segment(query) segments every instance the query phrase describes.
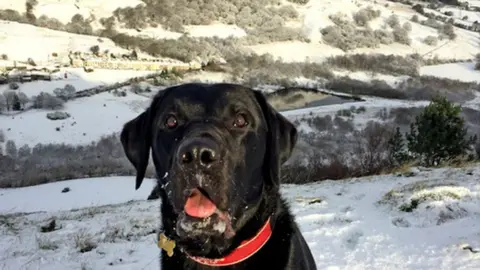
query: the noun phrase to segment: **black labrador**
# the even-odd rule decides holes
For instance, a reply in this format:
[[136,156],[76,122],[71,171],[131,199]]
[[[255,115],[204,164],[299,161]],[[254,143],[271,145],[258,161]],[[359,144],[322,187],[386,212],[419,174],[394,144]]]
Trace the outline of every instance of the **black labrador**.
[[134,119],[125,124],[121,133],[121,139],[126,155],[137,171],[136,188],[140,187],[145,174],[151,150],[156,173],[158,177],[163,231],[161,237],[165,243],[176,243],[173,252],[161,251],[161,266],[163,270],[197,269],[272,269],[276,270],[291,269],[299,270],[316,269],[314,258],[292,215],[286,202],[279,193],[280,167],[289,157],[297,139],[297,130],[289,121],[271,107],[262,93],[240,85],[223,83],[215,84],[187,83],[168,88],[156,94],[149,108]]

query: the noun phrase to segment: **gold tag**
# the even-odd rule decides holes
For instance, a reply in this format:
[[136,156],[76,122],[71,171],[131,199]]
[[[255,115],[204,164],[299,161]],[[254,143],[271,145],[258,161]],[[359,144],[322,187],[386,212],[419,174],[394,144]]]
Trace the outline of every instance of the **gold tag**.
[[161,235],[160,233],[160,238],[158,242],[158,247],[166,251],[168,256],[170,257],[173,256],[175,245],[176,247],[175,241],[169,239],[162,233]]

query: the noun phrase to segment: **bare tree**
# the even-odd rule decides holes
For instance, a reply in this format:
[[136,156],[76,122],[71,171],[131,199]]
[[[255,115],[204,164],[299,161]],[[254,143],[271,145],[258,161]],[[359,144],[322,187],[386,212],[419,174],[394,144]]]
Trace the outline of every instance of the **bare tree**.
[[32,98],[33,102],[33,107],[37,109],[41,109],[45,108],[50,109],[55,109],[62,108],[63,106],[64,101],[63,100],[48,93],[42,92],[39,95]]
[[18,149],[18,156],[19,158],[23,158],[28,157],[31,153],[31,149],[29,145],[26,144],[22,146]]
[[17,93],[18,99],[19,101],[22,106],[22,108],[25,108],[26,104],[30,101],[29,97],[23,92],[19,92]]
[[15,97],[15,92],[10,90],[7,90],[3,92],[3,93],[5,100],[6,108],[7,110],[11,110],[13,106],[13,104]]
[[358,164],[363,174],[376,174],[389,167],[388,150],[388,142],[393,134],[393,130],[389,127],[380,123],[372,121],[369,121],[364,129],[356,134],[356,144],[354,148],[354,153],[359,164]]
[[64,88],[56,88],[54,91],[55,96],[65,101],[66,101],[74,97],[76,90],[74,86],[70,84],[66,84]]
[[6,151],[7,156],[9,156],[14,159],[16,158],[18,153],[16,145],[14,141],[12,140],[8,140],[5,145]]
[[6,97],[4,95],[0,95],[0,113],[7,108],[7,104]]
[[44,108],[55,109],[62,108],[64,101],[59,98],[55,97],[51,95],[47,95],[43,100],[42,107]]

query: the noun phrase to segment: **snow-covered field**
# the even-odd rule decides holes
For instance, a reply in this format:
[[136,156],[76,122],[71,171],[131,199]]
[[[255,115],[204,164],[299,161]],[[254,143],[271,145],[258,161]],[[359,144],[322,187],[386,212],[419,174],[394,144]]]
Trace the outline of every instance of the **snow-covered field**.
[[[48,212],[57,211],[69,211],[73,209],[124,203],[130,200],[142,200],[148,197],[155,184],[155,179],[145,179],[138,191],[134,189],[134,182],[132,182],[133,177],[100,177],[98,178],[87,178],[44,184],[32,187],[28,187],[12,189],[0,189],[0,213],[3,215],[24,212],[37,212],[44,211]],[[60,192],[66,187],[70,188],[71,192],[65,193]],[[36,200],[32,199],[37,197],[41,199]]]
[[[0,116],[0,127],[3,129],[7,139],[12,140],[18,145],[28,144],[32,147],[38,143],[49,143],[83,145],[88,144],[99,139],[103,136],[109,135],[120,131],[125,122],[135,117],[143,111],[149,103],[150,99],[136,94],[130,93],[125,97],[116,97],[110,93],[102,93],[86,98],[80,98],[66,103],[63,110],[69,113],[71,117],[64,120],[51,121],[45,115],[52,111],[42,110],[32,110],[13,116]],[[62,129],[59,131],[55,130],[58,126]]]
[[455,63],[443,64],[439,65],[425,66],[420,68],[420,75],[425,75],[451,79],[456,80],[468,82],[480,82],[480,71],[474,69],[475,65],[475,62],[466,62],[462,63]]
[[[38,143],[88,144],[114,132],[119,132],[124,123],[135,117],[145,109],[150,102],[150,98],[129,92],[126,97],[117,97],[110,93],[104,93],[85,98],[80,98],[66,103],[65,108],[61,110],[69,113],[72,117],[62,120],[53,121],[46,118],[46,114],[51,111],[43,110],[31,110],[14,115],[0,115],[0,127],[8,139],[14,141],[18,146],[26,144],[33,146]],[[430,101],[417,101],[399,100],[371,97],[361,97],[366,101],[350,101],[345,103],[319,106],[285,111],[281,113],[293,121],[299,119],[320,116],[333,115],[340,110],[348,109],[352,106],[366,108],[366,112],[355,116],[354,122],[358,128],[362,128],[368,121],[374,119],[377,112],[385,108],[422,107],[428,105]],[[460,80],[468,74],[473,81],[480,81],[480,73],[469,68],[469,73],[461,70],[464,64],[448,64],[451,71],[444,71],[442,65],[422,68],[422,73],[441,77],[443,73],[447,77]],[[474,99],[462,105],[465,107],[480,109],[480,94]],[[28,83],[21,86],[28,95],[38,94],[39,90]],[[357,72],[348,75],[354,78],[362,80],[369,80],[368,75]],[[399,77],[389,77],[385,76],[380,79],[387,79],[391,85],[405,78]],[[223,78],[214,74],[210,81],[222,81]],[[53,91],[52,85],[46,88],[46,84],[40,89],[47,92]],[[207,81],[209,77],[199,75],[198,80]],[[56,87],[64,87],[63,84]],[[114,76],[108,79],[113,80]],[[61,130],[57,131],[58,126]]]
[[[59,72],[52,74],[52,81],[36,81],[21,83],[19,83],[19,91],[24,92],[29,97],[37,95],[41,92],[53,94],[53,90],[57,88],[64,88],[67,83],[75,87],[76,91],[79,91],[95,87],[109,85],[120,82],[124,82],[131,78],[144,76],[156,73],[155,71],[145,71],[123,70],[94,69],[96,70],[93,72],[87,73],[81,68],[62,68]],[[9,85],[0,85],[0,93],[9,89]],[[67,78],[63,77],[67,73]]]
[[[55,18],[65,24],[71,21],[72,17],[77,14],[81,14],[85,18],[89,18],[92,14],[95,18],[99,19],[103,17],[109,17],[117,8],[134,7],[143,3],[141,0],[104,0],[100,1],[96,0],[37,0],[38,3],[34,10],[34,14],[38,17],[44,15]],[[11,9],[25,12],[25,1],[16,1],[2,0],[0,3],[0,9]]]
[[[102,50],[108,50],[112,53],[130,53],[130,52],[117,46],[109,39],[92,36],[74,34],[38,27],[31,25],[14,22],[0,20],[0,51],[8,56],[10,60],[25,61],[30,57],[39,63],[52,60],[52,53],[56,53],[61,57],[67,55],[69,51],[74,51],[88,52],[91,47],[98,44]],[[21,1],[8,1],[11,2],[23,2]]]
[[[0,116],[0,124],[7,138],[13,140],[18,145],[28,144],[33,147],[37,143],[89,144],[90,142],[98,140],[102,136],[109,135],[115,132],[119,132],[124,123],[135,117],[145,109],[150,102],[149,98],[129,92],[126,97],[116,97],[110,93],[103,93],[86,98],[82,98],[67,102],[63,110],[69,113],[72,117],[62,120],[51,121],[45,115],[50,111],[44,110],[31,110],[12,116]],[[355,123],[360,127],[374,117],[375,113],[383,108],[418,107],[428,105],[429,101],[412,101],[394,100],[371,97],[364,97],[365,101],[352,102],[292,110],[281,112],[292,121],[306,117],[333,115],[339,110],[348,109],[352,106],[358,107],[363,106],[367,109],[367,112],[355,118]],[[61,127],[61,131],[57,131],[56,127]]]
[[[480,167],[468,167],[460,169],[447,168],[434,170],[410,169],[416,175],[412,177],[389,175],[339,181],[328,181],[303,185],[283,185],[282,190],[290,204],[299,226],[314,254],[319,269],[480,269],[480,254],[462,249],[469,244],[475,251],[480,245]],[[30,269],[64,270],[71,269],[159,269],[158,250],[155,241],[155,231],[159,225],[159,201],[145,201],[154,181],[146,181],[140,190],[134,192],[134,177],[115,177],[74,180],[18,189],[0,190],[0,268],[5,270]],[[57,221],[53,232],[41,232],[53,220]],[[71,187],[71,192],[60,193],[64,187]]]
[[[54,121],[47,119],[46,115],[51,110],[31,110],[12,115],[0,115],[0,127],[8,138],[14,141],[18,145],[28,144],[33,147],[37,143],[89,144],[103,136],[118,132],[121,127],[127,120],[136,116],[149,104],[150,98],[127,91],[127,97],[117,97],[110,93],[104,93],[85,98],[81,98],[67,102],[61,110],[69,113],[72,117],[67,119]],[[99,86],[122,82],[134,77],[144,76],[154,72],[149,71],[109,70],[96,69],[93,73],[87,73],[78,68],[64,68],[54,76],[59,77],[51,81],[40,81],[28,82],[19,84],[19,90],[29,97],[37,95],[41,92],[52,93],[57,88],[64,88],[67,83],[73,85],[77,91]],[[7,85],[0,85],[0,94],[9,89]],[[56,131],[56,127],[61,127],[61,131]],[[67,78],[62,77],[67,72]]]
[[462,2],[466,2],[471,6],[473,6],[480,7],[480,0],[469,0],[465,1],[459,1]]
[[[297,10],[299,15],[298,19],[286,23],[297,27],[309,37],[310,43],[296,41],[278,42],[249,46],[254,52],[262,54],[267,52],[286,61],[303,61],[307,58],[311,61],[321,61],[326,57],[345,53],[341,50],[328,45],[323,42],[320,30],[334,23],[328,17],[339,12],[350,17],[360,9],[369,6],[381,11],[381,16],[371,21],[370,25],[372,29],[384,29],[386,19],[393,14],[398,16],[401,24],[410,20],[413,15],[418,15],[421,21],[427,18],[416,13],[408,6],[402,4],[384,0],[375,1],[363,0],[310,0],[306,5],[297,5],[285,1],[283,5],[291,5]],[[76,35],[14,23],[8,23],[2,22],[0,26],[0,51],[21,58],[25,57],[44,58],[53,50],[62,52],[71,48],[87,50],[94,45],[100,45],[103,50],[117,51],[122,49],[116,47],[110,40],[106,39],[102,42],[98,42],[96,37]],[[437,47],[423,44],[423,39],[427,36],[438,36],[438,31],[434,28],[411,22],[412,28],[410,35],[413,43],[409,46],[396,43],[388,45],[382,45],[378,48],[363,48],[352,50],[347,53],[375,53],[403,55],[417,53],[427,58],[436,56],[442,59],[472,59],[479,51],[480,34],[455,27],[458,37],[452,41],[440,41]],[[73,15],[80,14],[87,18],[95,18],[91,24],[94,29],[100,28],[99,19],[110,17],[116,8],[133,7],[143,3],[137,0],[107,1],[89,0],[85,1],[55,0],[38,0],[38,4],[34,10],[36,16],[45,15],[56,18],[65,23],[69,22]],[[209,25],[185,25],[185,33],[192,37],[209,36],[215,36],[225,38],[230,36],[241,37],[246,35],[245,30],[234,24],[228,25],[216,22]],[[160,26],[138,30],[117,26],[117,31],[133,35],[144,36],[157,39],[175,39],[180,37],[183,33],[169,31]],[[0,0],[0,9],[14,9],[20,12],[24,12],[25,8],[23,1]],[[460,10],[450,7],[444,10],[455,10],[455,17],[469,15],[469,21],[474,21],[477,14],[463,14]],[[26,57],[25,52],[31,54]],[[35,41],[35,46],[30,45]]]
[[[348,54],[365,53],[371,53],[404,55],[417,53],[427,58],[436,56],[441,59],[472,59],[479,51],[479,34],[458,28],[454,28],[458,36],[455,41],[440,41],[438,46],[430,46],[423,43],[423,39],[428,35],[439,36],[436,29],[409,21],[413,15],[418,15],[421,21],[427,19],[403,4],[387,1],[338,0],[311,0],[304,6],[298,8],[303,31],[307,33],[312,42],[308,43],[296,41],[279,42],[250,46],[249,48],[260,54],[269,53],[286,61],[304,61],[308,59],[312,61],[321,61],[326,57],[344,54],[340,49],[329,46],[322,41],[322,36],[319,30],[334,23],[327,17],[339,12],[350,17],[361,8],[369,6],[381,11],[381,16],[371,21],[370,25],[372,29],[383,29],[387,18],[393,14],[398,16],[401,25],[406,22],[410,22],[412,26],[411,34],[412,44],[408,46],[396,43],[388,45],[382,45],[378,48],[371,49],[367,48],[360,48],[348,52]],[[292,51],[297,52],[292,55]]]

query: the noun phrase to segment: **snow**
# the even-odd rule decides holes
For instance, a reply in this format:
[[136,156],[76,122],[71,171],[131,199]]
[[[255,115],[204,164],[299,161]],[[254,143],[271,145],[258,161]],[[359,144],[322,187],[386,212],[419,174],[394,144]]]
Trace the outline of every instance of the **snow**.
[[420,75],[425,75],[432,76],[457,80],[468,82],[480,82],[480,71],[475,70],[475,62],[463,62],[461,63],[453,63],[437,65],[428,66],[424,66],[420,68]]
[[[303,7],[297,7],[302,21],[302,29],[312,41],[308,43],[296,41],[278,42],[256,45],[248,47],[258,54],[270,53],[275,57],[290,62],[305,61],[306,57],[313,62],[321,62],[327,57],[344,54],[371,53],[403,55],[418,53],[426,58],[437,57],[441,59],[473,59],[474,55],[480,52],[477,45],[480,41],[479,34],[459,28],[454,28],[458,36],[455,41],[440,41],[437,47],[430,46],[423,43],[424,38],[429,35],[437,37],[438,33],[436,29],[416,23],[410,22],[410,18],[416,14],[423,20],[427,18],[416,13],[410,8],[402,4],[386,1],[338,0],[311,0]],[[383,29],[386,20],[392,13],[399,17],[400,25],[409,21],[413,28],[410,34],[413,43],[409,46],[396,43],[388,45],[381,45],[377,48],[360,48],[346,52],[323,43],[319,30],[334,23],[327,17],[339,12],[351,18],[353,13],[368,6],[381,11],[381,17],[370,22],[371,29]],[[290,53],[295,50],[295,54]]]
[[469,18],[462,22],[470,22],[466,25],[471,25],[473,22],[478,21],[480,20],[480,14],[477,12],[472,11],[468,11],[452,7],[447,6],[442,8],[439,10],[443,13],[449,11],[453,13],[452,17],[456,18],[457,19],[461,19],[465,16],[466,16]]
[[188,82],[199,82],[214,83],[218,83],[231,82],[232,80],[232,75],[222,72],[221,72],[199,71],[198,72],[190,73],[185,75],[183,79],[183,81]]
[[[184,33],[191,37],[216,37],[220,38],[237,37],[242,37],[246,36],[245,30],[235,25],[228,25],[219,23],[215,23],[210,25],[184,25]],[[185,34],[177,32],[166,30],[161,26],[156,27],[148,27],[143,29],[139,32],[135,29],[120,28],[119,31],[120,32],[134,36],[158,39],[177,39]]]
[[[116,97],[109,93],[104,93],[85,98],[80,98],[66,103],[63,111],[67,112],[73,116],[64,120],[53,121],[46,118],[47,110],[31,110],[12,116],[0,115],[0,124],[7,138],[15,141],[16,145],[28,144],[33,147],[36,143],[62,143],[78,145],[88,144],[99,139],[104,136],[119,132],[124,124],[135,117],[145,109],[151,101],[148,97],[128,92],[127,97]],[[333,115],[339,110],[348,109],[352,106],[358,107],[362,106],[366,108],[366,112],[356,116],[354,122],[359,128],[363,127],[368,121],[374,118],[375,113],[384,108],[413,107],[422,107],[428,105],[430,101],[416,101],[388,99],[373,97],[361,97],[366,101],[349,101],[344,103],[309,107],[292,110],[285,110],[280,112],[292,121],[306,117]],[[219,73],[204,72],[199,75],[193,75],[185,79],[189,81],[198,81],[223,82],[226,78]],[[377,78],[390,79],[390,83],[396,83],[393,77],[379,75]],[[473,100],[465,106],[477,108],[478,104]],[[366,79],[365,74],[355,73],[358,79]],[[56,131],[56,127],[61,127],[61,131]],[[324,90],[324,91],[339,94],[335,92]]]
[[378,73],[367,72],[361,71],[355,71],[341,70],[343,71],[336,70],[331,71],[337,76],[346,76],[352,79],[358,80],[366,82],[370,82],[373,80],[379,80],[384,81],[389,85],[394,88],[395,87],[400,83],[404,81],[410,77],[408,76],[397,76]]
[[[28,144],[33,147],[36,143],[79,144],[88,144],[99,139],[104,136],[119,132],[124,124],[135,117],[142,112],[150,102],[149,98],[133,94],[130,91],[126,97],[116,97],[110,93],[102,93],[86,98],[80,98],[66,103],[63,110],[69,113],[71,117],[64,120],[59,120],[53,121],[46,118],[47,110],[30,110],[19,114],[15,116],[10,116],[0,115],[0,124],[8,140],[13,140],[18,145]],[[61,128],[61,131],[56,131],[57,126]]]
[[[480,245],[480,186],[478,182],[480,166],[456,169],[450,168],[428,170],[420,168],[412,170],[416,175],[412,177],[389,175],[297,185],[282,185],[281,191],[289,203],[296,220],[313,253],[318,269],[480,269],[480,256],[463,249],[466,244],[475,248]],[[155,230],[159,227],[159,201],[145,201],[154,181],[146,181],[138,191],[134,190],[134,177],[114,177],[71,180],[25,188],[0,190],[0,267],[5,270],[16,269],[106,269],[110,267],[117,269],[159,269],[158,252]],[[54,232],[42,233],[39,228],[49,223],[53,219],[57,220]],[[409,210],[404,205],[417,199],[417,205]],[[81,253],[79,248],[92,247],[91,251]],[[68,193],[60,193],[67,186],[72,190]]]
[[[284,60],[290,62],[303,61],[307,58],[311,61],[320,62],[327,57],[346,53],[338,49],[323,43],[320,29],[333,24],[328,16],[340,12],[350,17],[361,8],[370,6],[381,11],[381,17],[370,22],[372,29],[379,29],[384,27],[386,18],[392,14],[398,15],[401,24],[408,21],[415,14],[424,20],[424,16],[417,14],[408,6],[388,1],[346,0],[311,0],[305,5],[297,5],[285,2],[282,4],[293,5],[299,13],[299,20],[286,22],[290,25],[296,25],[310,37],[310,43],[296,41],[276,42],[251,46],[246,47],[259,54],[270,53],[275,57],[280,57]],[[96,37],[69,34],[17,23],[2,24],[0,26],[0,40],[0,51],[21,59],[29,57],[45,59],[51,51],[64,52],[73,47],[77,50],[86,51],[92,46],[100,44],[102,50],[119,51],[124,49],[117,48],[111,41],[105,38],[103,43],[98,42]],[[458,36],[456,40],[440,42],[436,47],[424,44],[423,39],[427,36],[438,36],[437,30],[417,23],[410,22],[412,26],[411,37],[413,42],[410,46],[399,44],[381,45],[377,48],[360,48],[348,52],[348,54],[361,53],[375,53],[403,55],[417,53],[428,58],[437,57],[441,59],[472,59],[480,50],[477,45],[480,41],[478,33],[458,28],[454,28]],[[100,18],[109,17],[116,8],[123,7],[134,7],[144,2],[138,0],[104,1],[88,0],[84,1],[56,0],[40,0],[35,10],[37,16],[44,14],[55,17],[63,22],[68,22],[74,14],[79,13],[86,17],[95,16],[96,20],[93,24],[94,29],[100,27],[99,22]],[[220,38],[246,36],[245,30],[235,25],[229,25],[216,22],[209,25],[185,25],[185,33],[193,37],[209,37],[216,36]],[[161,39],[176,39],[184,34],[165,30],[160,26],[143,29],[139,32],[134,29],[119,28],[118,31],[132,35]],[[23,12],[25,7],[23,1],[14,1],[0,0],[0,8],[10,8]],[[474,21],[478,14],[469,14],[456,8],[449,7],[444,10],[452,10],[456,19],[465,14],[469,15],[469,21]],[[37,50],[30,49],[34,37]],[[24,51],[29,51],[31,55],[25,56]]]
[[[84,18],[88,18],[93,15],[97,20],[104,17],[109,17],[116,8],[134,7],[144,3],[140,0],[104,0],[100,1],[94,0],[37,0],[38,4],[34,7],[34,14],[38,17],[45,15],[49,17],[53,17],[65,24],[71,21],[72,17],[77,14],[81,14]],[[25,11],[25,1],[20,1],[0,0],[0,9],[11,9],[23,12]]]
[[[19,83],[19,90],[25,93],[29,97],[37,95],[41,92],[44,92],[53,94],[53,90],[57,88],[64,88],[66,84],[73,85],[77,91],[79,91],[95,87],[110,85],[119,82],[124,82],[131,78],[143,76],[156,73],[152,71],[115,70],[97,69],[93,72],[87,73],[81,68],[62,68],[60,72],[52,74],[53,81],[36,81],[21,83]],[[0,85],[0,93],[9,89],[9,85]],[[65,73],[67,74],[67,78],[63,78]]]
[[221,38],[225,38],[233,36],[234,37],[243,37],[247,35],[245,31],[241,28],[235,25],[229,25],[217,23],[209,25],[204,25],[186,26],[185,29],[189,36],[194,37],[210,37],[215,36]]
[[391,99],[387,99],[372,97],[361,97],[366,101],[354,101],[346,103],[323,106],[314,107],[285,111],[281,112],[282,114],[290,119],[297,119],[307,115],[311,116],[311,117],[319,115],[320,116],[327,114],[331,114],[339,110],[343,109],[347,109],[353,106],[363,106],[369,111],[373,109],[389,108],[410,107],[416,107],[429,105],[430,101],[408,101]]
[[479,110],[480,112],[480,92],[476,91],[478,92],[475,92],[475,98],[467,102],[462,106],[467,107],[477,110]]
[[[82,35],[53,30],[15,22],[4,21],[0,20],[0,51],[8,56],[12,60],[18,60],[25,61],[29,58],[34,59],[37,63],[44,62],[51,60],[52,53],[56,53],[60,56],[67,55],[69,51],[75,51],[88,52],[91,47],[98,44],[102,50],[108,50],[112,53],[130,53],[130,52],[117,46],[109,39],[92,36]],[[20,1],[8,1],[11,2],[22,2]]]
[[469,7],[470,6],[474,7],[472,6],[480,7],[480,0],[468,0],[466,1],[459,1],[462,2],[467,2],[469,3]]
[[275,42],[271,43],[247,46],[247,48],[260,55],[268,53],[274,56],[274,58],[281,58],[285,62],[302,62],[306,61],[315,62],[321,62],[325,60],[325,58],[345,54],[342,50],[330,46],[325,44],[317,43],[309,43],[297,41],[290,41],[286,42]]
[[132,36],[136,36],[144,38],[163,39],[177,39],[179,38],[184,34],[167,30],[160,26],[156,27],[147,27],[143,29],[139,32],[136,29],[120,28],[117,30],[121,33],[127,34]]
[[[15,141],[18,146],[26,144],[33,146],[38,143],[62,143],[79,145],[88,144],[99,139],[104,136],[119,132],[126,121],[135,117],[144,110],[151,100],[147,97],[129,92],[126,97],[116,97],[110,93],[104,93],[67,102],[63,111],[70,113],[73,117],[63,120],[51,121],[46,118],[47,110],[32,110],[13,115],[0,115],[0,126],[7,138]],[[348,109],[352,106],[366,108],[366,112],[355,116],[354,123],[358,128],[362,128],[368,121],[376,118],[375,114],[384,108],[415,107],[422,107],[428,105],[429,101],[394,100],[375,97],[362,97],[365,101],[350,101],[340,104],[324,105],[285,111],[281,113],[293,121],[307,117],[333,115],[340,110]],[[49,82],[34,82],[21,84],[20,89],[29,96],[35,95],[42,91],[51,92],[57,87],[64,87],[67,82],[73,85],[79,90],[94,86],[112,83],[135,76],[145,75],[144,72],[96,70],[92,73],[85,73],[80,69],[70,69],[69,79]],[[467,81],[480,81],[479,73],[473,69],[474,63],[456,63],[442,65],[421,67],[421,74]],[[336,75],[342,76],[347,75],[352,78],[364,81],[370,81],[374,79],[384,80],[392,86],[406,79],[405,76],[394,76],[382,74],[371,74],[364,72],[335,71]],[[223,73],[211,72],[200,72],[187,75],[184,81],[225,82],[231,79]],[[477,93],[478,97],[462,105],[478,110],[480,97]],[[298,78],[299,83],[307,85],[314,82]],[[161,88],[152,87],[153,93]],[[61,131],[56,131],[56,127],[61,127]],[[323,91],[339,94],[332,91]]]
[[[11,189],[0,189],[0,213],[5,214],[9,214],[22,212],[61,211],[69,211],[74,209],[123,203],[132,200],[142,200],[148,197],[155,184],[155,179],[144,179],[141,187],[135,191],[135,184],[132,177],[101,177],[97,178],[88,178],[57,182],[34,186]],[[60,192],[66,187],[70,188],[70,192],[65,193]],[[37,200],[32,199],[37,197],[42,199]]]

